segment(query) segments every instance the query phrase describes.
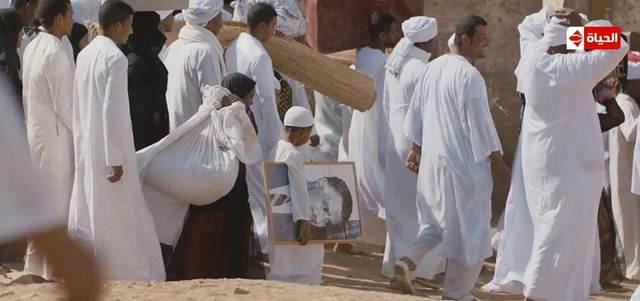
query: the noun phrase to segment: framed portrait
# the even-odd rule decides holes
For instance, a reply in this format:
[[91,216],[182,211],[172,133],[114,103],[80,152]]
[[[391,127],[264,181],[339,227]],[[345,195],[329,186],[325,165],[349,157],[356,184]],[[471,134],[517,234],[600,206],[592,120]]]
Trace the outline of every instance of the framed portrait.
[[[360,208],[360,200],[357,190],[357,181],[355,173],[355,166],[353,162],[309,162],[304,165],[312,215],[310,221],[312,233],[309,244],[348,242],[354,242],[362,240],[364,236]],[[275,162],[263,162],[263,168],[265,189],[267,197],[267,210],[270,240],[275,245],[285,245],[298,244],[298,229],[293,220],[291,205],[294,201],[289,196],[289,181],[287,164]]]

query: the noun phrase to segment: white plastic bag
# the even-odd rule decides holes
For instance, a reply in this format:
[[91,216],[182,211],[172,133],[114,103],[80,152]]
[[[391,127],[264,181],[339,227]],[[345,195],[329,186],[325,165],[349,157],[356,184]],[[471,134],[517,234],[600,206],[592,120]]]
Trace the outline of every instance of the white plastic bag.
[[146,166],[143,177],[144,183],[155,190],[169,195],[177,199],[199,206],[211,204],[229,193],[237,179],[239,164],[236,154],[228,145],[228,140],[223,131],[221,114],[218,110],[222,98],[230,93],[227,89],[219,87],[207,87],[203,94],[205,95],[204,104],[197,114],[166,138],[156,144],[160,149]]

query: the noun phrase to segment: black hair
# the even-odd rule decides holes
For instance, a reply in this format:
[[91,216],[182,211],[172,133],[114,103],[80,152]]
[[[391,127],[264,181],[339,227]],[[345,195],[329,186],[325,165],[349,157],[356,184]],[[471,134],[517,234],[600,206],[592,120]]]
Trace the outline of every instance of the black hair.
[[119,22],[123,22],[134,14],[134,9],[130,5],[125,2],[121,0],[108,0],[104,2],[100,8],[99,15],[99,22],[100,26],[105,33],[110,27]]
[[462,19],[456,26],[454,44],[459,48],[462,44],[462,36],[465,35],[470,38],[473,38],[476,32],[477,26],[487,26],[488,24],[486,20],[481,17],[475,15],[471,15]]
[[36,11],[36,15],[41,24],[46,28],[53,26],[56,17],[61,14],[64,16],[71,8],[71,4],[69,0],[39,0],[38,6]]
[[380,34],[385,33],[389,33],[392,27],[392,24],[396,22],[395,17],[391,14],[387,12],[376,12],[372,14],[369,24],[370,36],[370,40],[375,40]]
[[273,19],[277,17],[277,13],[275,9],[269,4],[261,2],[262,3],[257,3],[252,6],[249,10],[247,17],[247,23],[250,28],[254,28],[262,23],[270,23]]
[[78,59],[77,58],[78,55],[81,50],[80,46],[80,42],[84,37],[88,35],[88,29],[83,25],[78,23],[74,23],[72,29],[70,36],[69,34],[69,39],[71,44],[73,48],[74,55],[74,59]]
[[338,177],[326,177],[327,182],[342,198],[342,218],[343,222],[347,222],[352,215],[353,207],[353,198],[350,190],[348,186],[345,181]]
[[241,98],[246,97],[249,93],[255,89],[256,83],[254,80],[243,74],[235,72],[237,73],[231,73],[224,77],[221,83],[221,85],[235,95]]
[[28,5],[34,5],[39,0],[12,0],[11,3],[11,7],[14,9],[19,9],[24,8]]
[[20,68],[20,60],[17,52],[18,44],[18,39],[20,38],[20,34],[23,27],[22,21],[18,14],[12,9],[0,9],[0,60],[9,67],[17,72]]

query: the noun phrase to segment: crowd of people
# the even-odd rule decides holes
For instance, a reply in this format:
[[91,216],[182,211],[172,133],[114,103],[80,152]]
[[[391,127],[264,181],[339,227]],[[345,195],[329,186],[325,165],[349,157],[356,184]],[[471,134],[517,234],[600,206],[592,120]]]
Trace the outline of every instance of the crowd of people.
[[[640,162],[633,161],[640,108],[626,92],[629,73],[619,72],[619,65],[633,67],[625,40],[616,50],[567,51],[566,36],[568,26],[613,26],[606,20],[593,21],[571,9],[544,8],[519,24],[521,56],[515,75],[523,109],[519,143],[513,164],[507,164],[491,111],[485,80],[476,66],[490,42],[491,21],[474,15],[461,18],[448,42],[449,53],[438,54],[438,20],[423,15],[399,21],[389,12],[375,12],[369,20],[370,41],[357,50],[354,69],[374,79],[376,98],[371,109],[362,113],[315,91],[313,111],[304,84],[277,71],[264,45],[276,36],[295,39],[305,35],[305,15],[296,0],[189,0],[189,7],[181,11],[137,12],[123,0],[13,0],[10,8],[0,10],[0,157],[5,167],[1,174],[0,241],[29,237],[24,270],[47,280],[64,279],[77,301],[94,298],[100,277],[110,280],[158,281],[209,278],[258,278],[320,285],[325,246],[309,243],[311,224],[321,213],[311,207],[304,161],[354,161],[362,213],[384,218],[388,234],[381,273],[405,293],[416,294],[415,278],[431,278],[444,272],[443,298],[447,300],[479,301],[472,293],[486,259],[498,252],[495,278],[483,289],[524,295],[527,300],[588,300],[590,292],[599,290],[601,264],[598,213],[607,207],[620,240],[623,277],[640,279],[639,226]],[[284,162],[288,168],[292,218],[298,229],[299,245],[272,245],[268,235],[267,200],[262,169],[263,161]],[[496,235],[491,229],[493,183],[511,183],[507,204]],[[247,28],[225,48],[218,38],[226,20],[246,22]],[[608,131],[608,167],[602,133]],[[212,171],[221,176],[200,186],[194,182],[210,180]],[[270,270],[265,274],[259,261],[269,262]],[[204,198],[194,191],[209,186]],[[81,278],[73,268],[83,269]]]

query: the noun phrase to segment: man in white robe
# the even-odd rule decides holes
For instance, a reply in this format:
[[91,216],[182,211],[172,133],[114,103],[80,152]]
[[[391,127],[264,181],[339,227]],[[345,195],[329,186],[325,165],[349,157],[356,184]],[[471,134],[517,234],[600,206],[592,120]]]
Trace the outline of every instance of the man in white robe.
[[[520,141],[520,175],[515,174],[511,194],[516,184],[525,198],[534,231],[523,228],[532,226],[510,215],[508,204],[505,222],[505,241],[498,251],[506,260],[498,259],[498,271],[501,264],[515,265],[517,274],[505,277],[502,284],[509,280],[524,287],[523,295],[532,300],[587,300],[595,276],[594,263],[598,248],[596,219],[604,175],[604,153],[599,122],[591,90],[599,81],[612,71],[625,54],[628,46],[624,41],[620,49],[609,51],[596,50],[584,53],[566,53],[566,22],[578,26],[584,21],[574,13],[565,22],[555,16],[544,28],[544,38],[534,44],[522,63],[523,90],[527,99]],[[593,25],[612,26],[606,21],[597,21]],[[519,267],[523,263],[527,265],[523,273]],[[516,239],[519,233],[526,236]]]
[[386,141],[387,128],[384,121],[384,112],[382,102],[385,78],[385,66],[387,59],[385,50],[394,46],[396,39],[394,33],[395,19],[391,14],[384,12],[376,12],[371,17],[369,26],[371,38],[369,45],[357,50],[355,68],[358,71],[374,79],[376,94],[376,99],[372,107],[367,112],[353,111],[349,132],[349,156],[346,160],[354,161],[363,210],[366,215],[384,217],[384,210],[382,206],[382,200],[384,196],[384,157]]
[[79,54],[74,82],[74,103],[73,118],[75,161],[75,175],[69,214],[69,233],[71,237],[84,243],[94,253],[104,270],[106,279],[129,281],[141,280],[161,281],[166,278],[158,239],[153,221],[145,200],[138,175],[129,108],[127,81],[127,59],[116,44],[126,44],[131,28],[133,9],[127,4],[119,0],[108,0],[101,7],[101,24],[104,34],[97,37]]
[[[283,133],[283,125],[279,118],[276,103],[273,67],[271,59],[263,45],[274,35],[277,18],[277,13],[273,7],[264,3],[258,3],[251,7],[248,18],[249,33],[240,33],[238,38],[231,43],[225,54],[226,61],[229,72],[239,72],[256,81],[256,94],[250,109],[256,121],[258,136],[264,158],[268,157],[270,152],[281,138]],[[249,200],[251,207],[255,230],[259,238],[262,252],[269,250],[268,235],[268,227],[266,211],[266,194],[264,190],[264,185],[261,164],[247,165],[247,181],[249,193]]]
[[[73,23],[71,6],[64,0],[40,0],[40,19],[44,29],[27,47],[24,54],[23,77],[23,101],[28,138],[33,161],[52,192],[47,200],[51,207],[58,207],[68,213],[73,181],[73,147],[72,124],[73,84],[74,64],[64,48],[62,38],[70,33]],[[30,243],[26,254],[25,271],[41,276],[51,281],[53,274],[44,257]]]
[[207,85],[212,86],[219,85],[227,72],[223,54],[223,49],[216,36],[220,31],[222,24],[222,18],[221,13],[223,5],[223,0],[190,0],[189,9],[183,10],[182,14],[186,24],[180,31],[179,37],[168,49],[165,62],[168,72],[168,83],[166,95],[170,126],[170,131],[174,130],[195,114],[202,103],[202,88]]
[[[406,138],[403,131],[403,127],[413,93],[415,88],[422,79],[418,76],[428,67],[428,61],[435,49],[434,40],[438,33],[437,21],[433,18],[425,17],[412,17],[401,24],[404,35],[387,60],[383,104],[386,122],[389,128],[389,134],[385,143],[385,171],[387,180],[383,203],[386,215],[387,241],[381,274],[393,279],[395,263],[413,241],[418,233],[419,228],[416,202],[417,176],[406,168],[405,161],[411,148],[411,141]],[[432,266],[427,271],[426,279],[436,275],[437,269]]]
[[508,170],[501,155],[502,149],[490,111],[485,82],[481,74],[474,66],[476,60],[484,57],[483,51],[488,45],[488,26],[485,20],[477,16],[470,16],[463,19],[456,27],[456,51],[432,61],[423,76],[413,95],[404,126],[405,135],[413,144],[407,159],[407,166],[418,175],[417,203],[420,225],[419,234],[402,255],[401,259],[396,263],[395,280],[405,292],[416,293],[410,278],[411,272],[427,253],[442,244],[442,255],[447,261],[444,283],[443,298],[447,300],[478,300],[470,294],[482,268],[484,259],[492,255],[490,240],[491,199],[494,177],[507,174]]
[[611,189],[611,201],[613,217],[624,255],[626,270],[623,275],[629,279],[640,280],[640,196],[632,193],[631,188],[633,156],[635,146],[640,110],[635,100],[630,96],[624,93],[619,93],[616,98],[617,103],[624,113],[625,122],[609,131],[609,150],[610,158],[609,165]]

